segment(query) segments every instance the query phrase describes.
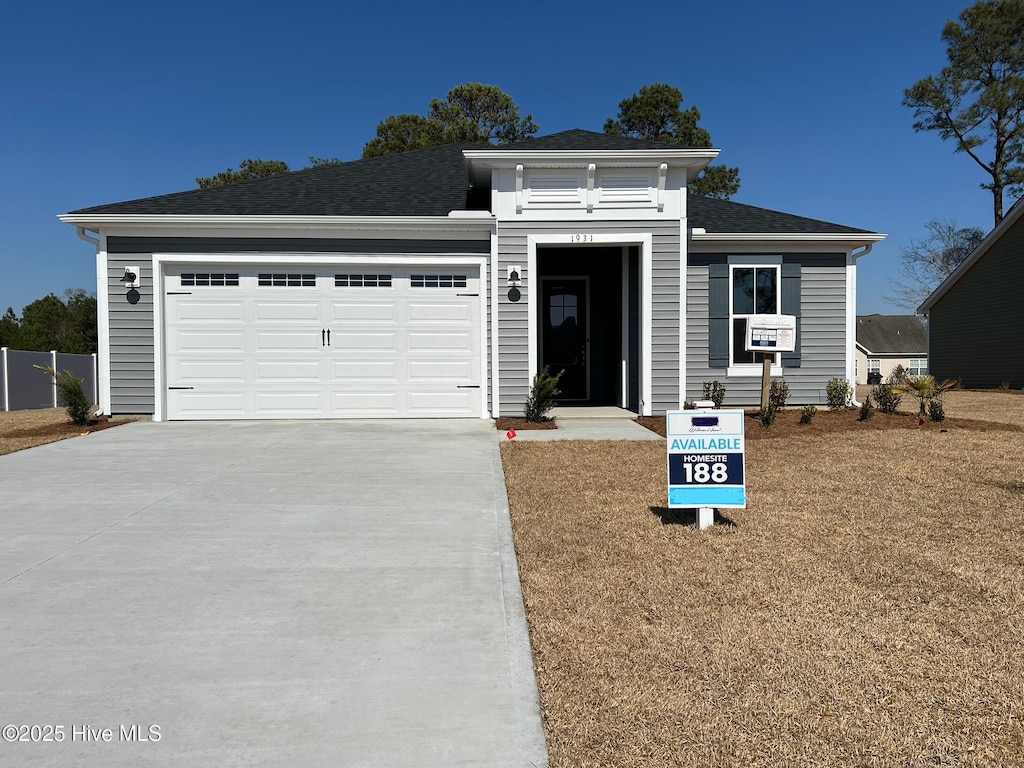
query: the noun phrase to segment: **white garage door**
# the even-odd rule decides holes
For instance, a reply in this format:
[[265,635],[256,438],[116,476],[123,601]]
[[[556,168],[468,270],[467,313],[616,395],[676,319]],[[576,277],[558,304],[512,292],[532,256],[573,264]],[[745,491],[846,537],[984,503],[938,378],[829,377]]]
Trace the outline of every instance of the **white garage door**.
[[477,268],[345,267],[336,268],[167,266],[165,273],[165,327],[167,414],[171,420],[209,419],[479,417],[482,409],[479,276]]

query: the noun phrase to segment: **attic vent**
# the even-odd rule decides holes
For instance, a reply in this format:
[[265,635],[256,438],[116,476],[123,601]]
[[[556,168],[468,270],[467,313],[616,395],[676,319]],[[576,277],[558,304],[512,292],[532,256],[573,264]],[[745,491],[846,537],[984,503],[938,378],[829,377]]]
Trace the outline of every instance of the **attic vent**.
[[316,287],[316,274],[275,273],[258,273],[258,285],[270,287]]
[[418,288],[463,288],[467,287],[467,279],[466,275],[417,275],[411,275],[411,287]]
[[239,286],[239,273],[182,273],[180,277],[180,285],[183,287],[230,287]]
[[392,287],[392,275],[388,274],[335,274],[335,287]]

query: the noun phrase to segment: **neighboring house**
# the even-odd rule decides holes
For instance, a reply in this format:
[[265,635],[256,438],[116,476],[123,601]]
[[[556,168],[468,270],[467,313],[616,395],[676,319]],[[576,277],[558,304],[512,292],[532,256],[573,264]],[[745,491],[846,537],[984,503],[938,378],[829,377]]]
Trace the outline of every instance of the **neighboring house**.
[[762,363],[743,350],[742,330],[748,313],[785,313],[799,317],[796,351],[775,356],[773,374],[787,378],[794,403],[823,403],[829,378],[854,379],[856,261],[885,235],[728,201],[688,196],[687,185],[718,153],[575,130],[501,147],[453,145],[291,173],[230,186],[191,191],[78,210],[59,217],[97,247],[102,409],[109,413],[152,413],[155,419],[414,417],[486,417],[521,414],[532,378],[541,369],[562,370],[562,403],[619,406],[644,414],[661,414],[701,395],[702,382],[717,379],[728,387],[727,405],[758,404]]
[[873,383],[867,379],[872,374],[878,374],[884,381],[899,364],[912,376],[928,374],[927,343],[927,330],[919,317],[912,315],[885,315],[873,314],[857,317],[856,346],[856,375],[857,384]]
[[1015,390],[1024,387],[1024,357],[1021,353],[1021,341],[1024,336],[1024,303],[1017,292],[1024,280],[1024,200],[1018,200],[972,254],[950,274],[921,305],[918,311],[928,316],[930,370],[939,380],[959,379],[963,386],[971,388],[992,388],[1007,385]]

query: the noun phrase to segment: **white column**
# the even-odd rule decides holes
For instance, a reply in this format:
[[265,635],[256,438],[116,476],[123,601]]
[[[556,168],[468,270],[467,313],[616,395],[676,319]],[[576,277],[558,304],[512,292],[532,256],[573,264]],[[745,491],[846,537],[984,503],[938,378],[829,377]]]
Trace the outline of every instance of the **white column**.
[[56,375],[58,373],[57,368],[57,354],[56,350],[51,350],[51,367],[55,374],[52,378],[52,400],[54,408],[58,407],[58,397]]

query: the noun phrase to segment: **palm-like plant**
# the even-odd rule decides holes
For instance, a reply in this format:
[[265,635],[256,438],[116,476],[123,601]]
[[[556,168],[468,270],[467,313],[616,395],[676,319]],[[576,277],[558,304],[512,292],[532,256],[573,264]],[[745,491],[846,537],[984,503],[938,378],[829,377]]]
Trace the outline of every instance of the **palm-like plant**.
[[915,396],[919,401],[919,418],[924,420],[927,416],[929,403],[935,398],[941,397],[942,393],[954,387],[956,382],[950,379],[940,383],[931,375],[907,376],[903,382],[893,387],[893,391],[900,394],[909,394]]

